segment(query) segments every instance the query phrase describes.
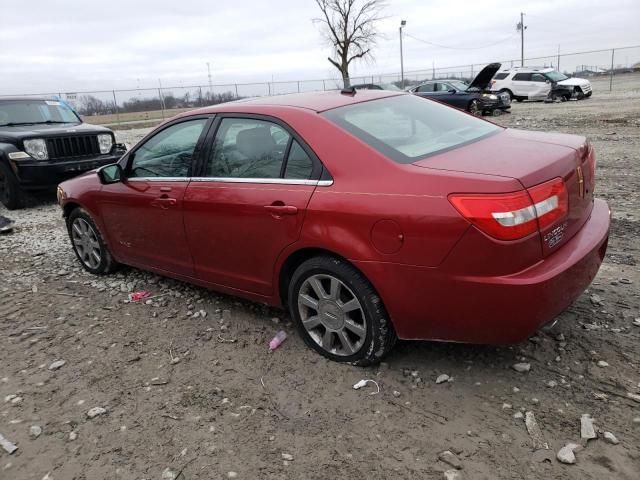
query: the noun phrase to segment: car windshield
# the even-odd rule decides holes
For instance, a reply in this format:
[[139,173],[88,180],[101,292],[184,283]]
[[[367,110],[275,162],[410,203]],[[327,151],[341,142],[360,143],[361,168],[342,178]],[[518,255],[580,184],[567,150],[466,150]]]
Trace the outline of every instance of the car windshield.
[[545,74],[551,81],[556,82],[562,81],[568,79],[568,77],[561,73],[557,71],[549,71],[551,72],[546,72]]
[[327,111],[323,115],[364,142],[398,163],[411,163],[436,153],[455,148],[475,141],[500,131],[501,127],[474,117],[442,104],[412,95],[400,95],[346,106]]
[[4,101],[0,100],[0,126],[31,124],[58,123],[79,123],[81,122],[75,113],[68,105],[63,102],[52,100],[28,100]]

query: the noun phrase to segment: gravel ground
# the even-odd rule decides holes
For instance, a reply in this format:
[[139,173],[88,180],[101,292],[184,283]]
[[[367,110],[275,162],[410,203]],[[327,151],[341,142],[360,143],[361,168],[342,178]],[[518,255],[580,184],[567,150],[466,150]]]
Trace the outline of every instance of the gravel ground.
[[[598,156],[597,195],[608,200],[614,214],[609,248],[603,267],[590,289],[560,316],[557,325],[521,344],[501,348],[401,341],[383,365],[365,369],[328,362],[303,346],[285,313],[129,268],[103,278],[84,273],[72,253],[60,214],[51,197],[39,198],[31,208],[10,214],[18,223],[14,233],[0,237],[0,434],[19,448],[11,455],[0,447],[0,479],[88,479],[318,478],[615,479],[637,479],[640,468],[640,302],[638,284],[640,93],[638,77],[616,79],[618,89],[611,94],[596,82],[590,100],[549,105],[538,103],[514,104],[512,114],[493,118],[498,123],[512,127],[585,134],[591,138]],[[157,297],[146,303],[125,303],[128,291],[151,290]],[[290,336],[272,355],[267,352],[267,342],[281,328]],[[130,130],[119,133],[120,140],[131,144],[147,130]],[[371,384],[357,391],[351,387],[363,378],[376,380],[381,392]],[[577,458],[575,465],[560,464],[555,455],[561,450],[565,462]],[[581,422],[584,435],[598,438],[581,440]]]

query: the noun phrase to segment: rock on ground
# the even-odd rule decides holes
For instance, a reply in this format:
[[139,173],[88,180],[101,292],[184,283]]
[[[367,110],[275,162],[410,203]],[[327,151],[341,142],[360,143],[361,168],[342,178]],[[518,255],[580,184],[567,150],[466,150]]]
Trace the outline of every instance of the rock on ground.
[[613,433],[606,431],[608,432],[604,432],[603,439],[608,443],[615,445],[619,444],[619,441]]
[[100,415],[104,415],[107,411],[105,408],[101,407],[94,407],[87,412],[87,416],[90,420]]
[[581,416],[581,439],[588,440],[592,439],[597,438],[597,435],[594,428],[593,424],[593,420],[588,413]]
[[570,443],[558,450],[557,457],[558,461],[565,464],[572,464],[576,463],[575,451],[580,448],[580,445],[574,443]]
[[522,373],[529,372],[531,368],[531,364],[529,363],[517,363],[512,366],[512,368],[516,371]]
[[463,467],[461,462],[457,456],[451,451],[447,450],[442,452],[438,455],[438,459],[451,466],[457,469],[462,469]]

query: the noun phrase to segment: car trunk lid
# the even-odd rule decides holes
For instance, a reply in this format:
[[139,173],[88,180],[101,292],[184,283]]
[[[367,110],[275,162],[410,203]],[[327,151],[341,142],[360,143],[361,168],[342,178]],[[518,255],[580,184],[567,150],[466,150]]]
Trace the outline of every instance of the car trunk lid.
[[595,161],[593,150],[583,136],[522,131],[507,129],[500,133],[468,145],[414,162],[417,167],[507,177],[516,179],[527,189],[559,177],[563,179],[568,193],[569,210],[565,217],[544,228],[540,232],[543,256],[548,255],[571,238],[583,225],[590,215],[593,203],[593,196]]

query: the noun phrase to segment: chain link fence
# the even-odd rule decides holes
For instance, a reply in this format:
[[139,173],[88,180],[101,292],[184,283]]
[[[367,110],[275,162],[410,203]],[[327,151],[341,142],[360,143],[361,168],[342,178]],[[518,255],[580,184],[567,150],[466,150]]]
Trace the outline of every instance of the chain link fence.
[[[60,98],[74,107],[87,122],[115,126],[146,126],[187,110],[243,98],[305,92],[334,90],[342,88],[343,81],[337,77],[332,79],[200,85],[188,86],[176,86],[141,89],[70,92],[52,92],[40,94],[26,94],[22,96],[43,96]],[[588,77],[609,77],[609,90],[615,89],[615,76],[640,71],[640,45],[612,49],[560,54],[525,59],[525,66],[552,67],[570,76]],[[471,80],[488,62],[460,66],[431,68],[404,72],[404,83],[401,72],[351,77],[351,85],[366,83],[391,83],[403,88],[428,80],[447,78]],[[520,65],[520,59],[500,61],[504,67],[515,67]]]

